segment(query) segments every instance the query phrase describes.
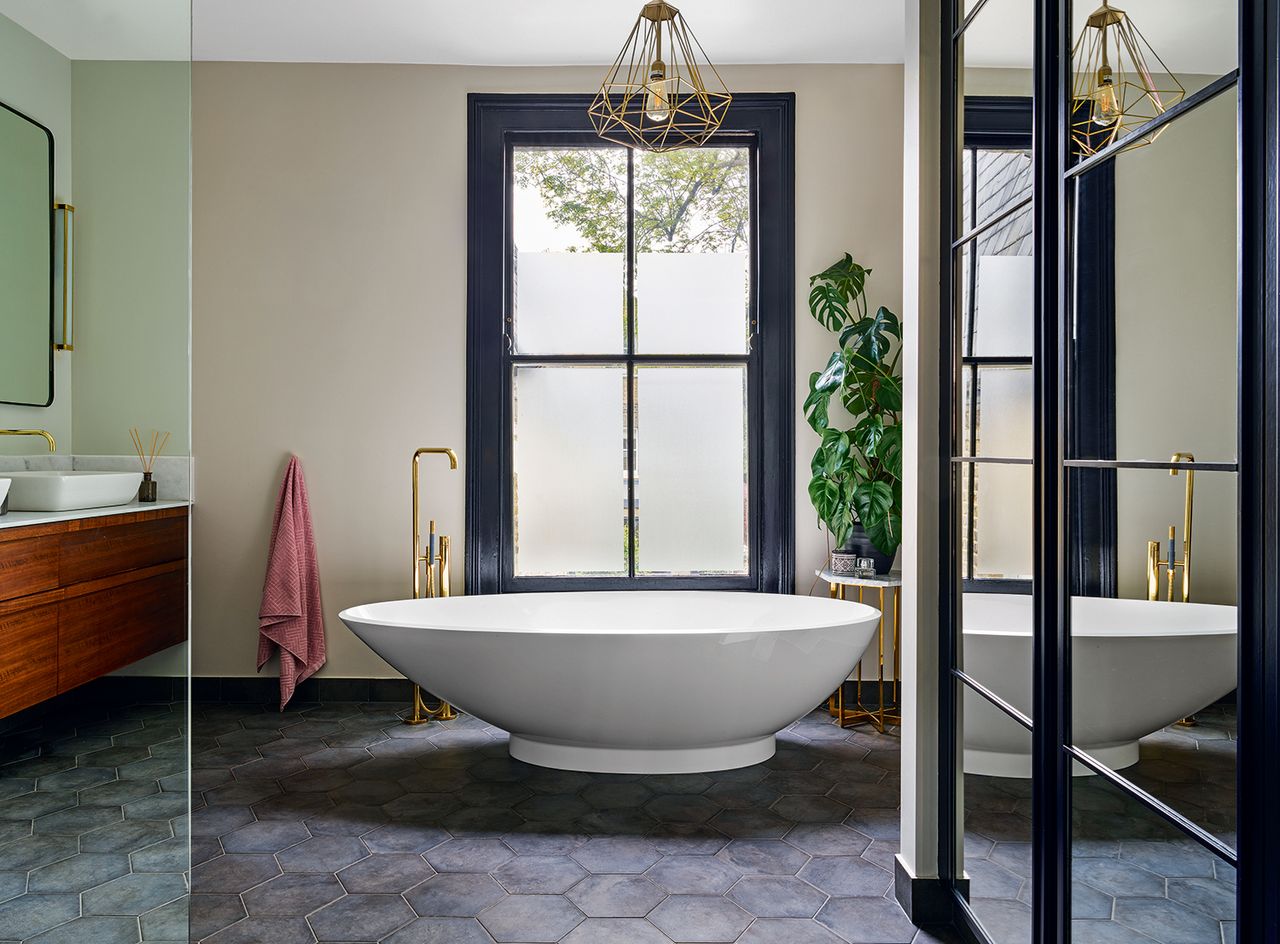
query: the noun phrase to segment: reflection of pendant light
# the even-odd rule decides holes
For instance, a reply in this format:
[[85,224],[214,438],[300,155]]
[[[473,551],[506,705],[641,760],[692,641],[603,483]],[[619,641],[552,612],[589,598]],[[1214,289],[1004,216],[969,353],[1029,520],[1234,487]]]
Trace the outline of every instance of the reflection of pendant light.
[[630,146],[659,151],[702,145],[720,127],[732,99],[719,75],[688,28],[679,10],[662,0],[645,4],[622,50],[588,110],[594,128],[602,138]]
[[[1073,50],[1072,58],[1074,72],[1072,136],[1076,148],[1085,155],[1094,153],[1126,135],[1138,126],[1158,116],[1184,97],[1186,91],[1173,76],[1125,12],[1110,6],[1108,0],[1103,0],[1102,5],[1089,16]],[[1159,65],[1161,82],[1157,83],[1149,66],[1149,60]],[[1134,143],[1147,144],[1158,136],[1158,132]]]

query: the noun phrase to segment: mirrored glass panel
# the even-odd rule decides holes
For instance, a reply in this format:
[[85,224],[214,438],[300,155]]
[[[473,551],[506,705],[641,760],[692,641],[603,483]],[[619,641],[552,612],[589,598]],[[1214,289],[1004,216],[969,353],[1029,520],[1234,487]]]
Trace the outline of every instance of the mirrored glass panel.
[[964,774],[960,784],[963,819],[963,864],[969,905],[993,941],[1010,944],[1032,941],[1031,880],[1031,785],[1029,765],[1007,765],[995,761],[980,745],[990,745],[997,731],[1005,738],[1000,746],[1015,748],[1011,753],[1029,758],[1031,749],[1031,732],[1011,721],[1003,712],[971,690],[964,688],[962,714],[965,750]]
[[1235,871],[1230,865],[1114,785],[1097,776],[1075,776],[1072,786],[1072,938],[1077,941],[1178,941],[1187,944],[1220,944],[1235,941]]
[[567,354],[620,353],[626,346],[627,154],[624,148],[542,148],[518,147],[513,150],[513,217],[512,304],[515,350],[517,354]]
[[1135,134],[1142,124],[1177,106],[1184,99],[1238,66],[1237,4],[1226,0],[1174,5],[1160,0],[1135,0],[1109,5],[1096,1],[1072,3],[1072,135],[1078,151],[1088,154],[1116,141],[1127,139],[1138,145],[1149,143],[1152,138]]
[[[1236,477],[1233,473],[1120,469],[1101,481],[1100,505],[1088,500],[1075,506],[1081,532],[1102,538],[1072,557],[1073,734],[1076,745],[1207,830],[1233,845],[1235,834],[1237,632],[1236,595]],[[1104,538],[1115,534],[1114,555]]]
[[1082,175],[1078,183],[1075,257],[1074,355],[1071,372],[1072,426],[1069,448],[1073,457],[1167,460],[1177,452],[1202,461],[1233,461],[1236,455],[1237,346],[1236,195],[1235,97],[1228,92],[1175,121],[1154,145],[1125,152],[1111,164]]
[[1032,467],[1028,465],[1010,465],[994,463],[965,463],[961,469],[960,484],[960,511],[962,576],[968,581],[1030,581],[1032,574]]
[[[636,411],[635,546],[637,572],[648,574],[744,574],[748,568],[748,524],[746,406],[746,367],[738,366],[642,366],[637,368],[635,407]],[[698,429],[698,436],[690,437],[689,429]]]
[[[626,370],[622,367],[594,367],[518,366],[513,376],[513,519],[516,575],[525,576],[548,575],[620,575],[628,573],[626,532],[627,512],[625,392]],[[522,495],[536,496],[535,500],[522,501]]]
[[640,353],[737,354],[746,353],[750,282],[750,151],[746,148],[709,147],[659,153],[635,152],[636,351]]
[[[1019,100],[1028,100],[1032,92],[1033,4],[1027,0],[986,0],[956,43],[957,86],[956,91],[957,126],[962,136],[968,128],[965,105],[999,114]],[[1016,201],[1030,196],[1031,161],[1027,151],[1005,150],[1009,145],[978,144],[971,135],[966,141],[967,150],[957,169],[958,219],[962,221],[962,233],[981,224]],[[1008,131],[1009,121],[1000,118],[996,124]],[[965,15],[974,11],[979,5],[966,3]]]

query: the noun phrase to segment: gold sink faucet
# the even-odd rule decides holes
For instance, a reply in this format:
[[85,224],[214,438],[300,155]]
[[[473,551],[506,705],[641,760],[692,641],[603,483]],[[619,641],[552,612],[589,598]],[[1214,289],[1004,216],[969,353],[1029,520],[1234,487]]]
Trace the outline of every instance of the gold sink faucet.
[[47,441],[48,447],[48,451],[53,454],[56,450],[56,443],[52,434],[46,430],[40,429],[0,429],[0,436],[37,436],[42,437]]

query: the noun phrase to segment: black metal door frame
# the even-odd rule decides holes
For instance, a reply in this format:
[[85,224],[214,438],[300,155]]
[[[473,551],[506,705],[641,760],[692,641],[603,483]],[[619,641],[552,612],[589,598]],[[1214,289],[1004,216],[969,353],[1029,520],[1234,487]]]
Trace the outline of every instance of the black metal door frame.
[[1031,730],[1033,755],[1032,934],[1036,944],[1068,944],[1071,930],[1071,772],[1078,761],[1238,869],[1237,940],[1247,942],[1280,942],[1280,811],[1267,791],[1280,781],[1280,480],[1280,13],[1268,0],[1240,0],[1239,68],[1191,95],[1149,125],[1148,130],[1170,123],[1220,94],[1238,94],[1239,292],[1238,462],[1198,464],[1205,469],[1238,472],[1239,513],[1238,816],[1243,825],[1236,850],[1151,797],[1071,744],[1070,611],[1068,481],[1069,469],[1162,468],[1162,463],[1132,463],[1108,458],[1072,459],[1067,450],[1071,237],[1074,193],[1083,172],[1107,165],[1122,151],[1120,144],[1070,163],[1071,4],[1036,0],[1035,21],[1033,214],[1036,252],[1034,480],[1033,723],[956,666],[960,581],[956,503],[961,457],[957,442],[955,294],[955,251],[984,227],[962,234],[957,224],[957,168],[963,152],[957,129],[958,41],[987,1],[978,0],[966,15],[954,0],[943,4],[942,92],[941,335],[944,352],[938,434],[942,455],[953,457],[940,474],[940,530],[944,537],[940,560],[939,875],[952,891],[954,924],[972,941],[987,940],[967,902],[964,878],[959,872],[957,785],[960,740],[956,727],[958,697],[967,687]]

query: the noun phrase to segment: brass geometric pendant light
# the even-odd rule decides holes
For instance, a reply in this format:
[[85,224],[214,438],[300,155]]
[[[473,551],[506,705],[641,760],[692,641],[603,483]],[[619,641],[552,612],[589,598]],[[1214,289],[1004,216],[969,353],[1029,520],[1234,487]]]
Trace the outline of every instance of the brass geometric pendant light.
[[618,143],[656,152],[699,146],[720,129],[732,97],[677,8],[662,0],[646,3],[621,51],[589,108],[589,117],[599,137]]
[[[1073,50],[1072,61],[1075,76],[1073,84],[1072,139],[1078,151],[1087,157],[1128,134],[1136,127],[1160,115],[1185,96],[1185,89],[1170,72],[1125,11],[1110,6],[1108,0],[1103,0],[1102,5],[1089,16]],[[1153,142],[1159,133],[1152,134],[1133,142],[1134,147]],[[1158,80],[1149,67],[1152,62],[1159,66]]]

